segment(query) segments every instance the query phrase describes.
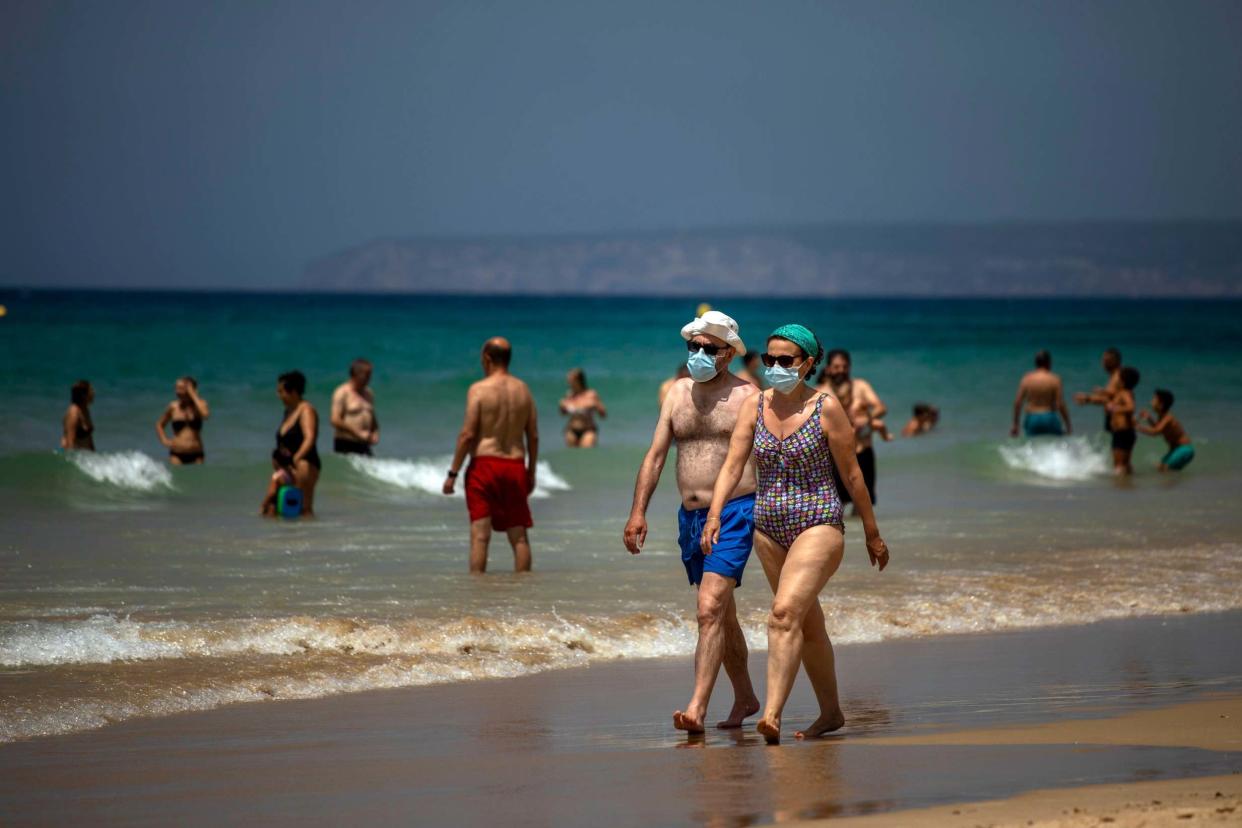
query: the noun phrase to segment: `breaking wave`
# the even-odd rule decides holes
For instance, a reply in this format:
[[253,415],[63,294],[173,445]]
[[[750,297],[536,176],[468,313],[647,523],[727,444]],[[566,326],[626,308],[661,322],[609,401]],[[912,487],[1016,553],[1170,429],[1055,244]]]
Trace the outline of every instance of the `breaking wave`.
[[76,451],[67,453],[68,460],[81,471],[94,481],[127,491],[148,492],[160,489],[171,489],[173,484],[171,473],[167,467],[138,451],[103,453]]
[[1037,438],[1010,445],[1001,445],[998,450],[1005,464],[1008,468],[1051,481],[1083,481],[1107,475],[1111,472],[1111,460],[1106,449],[1095,446],[1085,437],[1069,437],[1065,438]]
[[[347,459],[353,469],[371,479],[394,487],[442,496],[441,489],[451,457],[403,460],[350,455]],[[556,492],[571,490],[569,483],[555,473],[546,461],[538,461],[536,487],[531,497],[545,498]],[[459,483],[455,496],[463,497],[464,486]]]

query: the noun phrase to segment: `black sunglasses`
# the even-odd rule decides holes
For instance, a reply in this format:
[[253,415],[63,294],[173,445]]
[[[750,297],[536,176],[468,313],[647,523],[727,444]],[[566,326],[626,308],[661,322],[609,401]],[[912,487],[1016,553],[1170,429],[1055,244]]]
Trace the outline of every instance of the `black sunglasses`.
[[693,353],[701,350],[708,356],[714,357],[727,346],[719,346],[712,344],[703,344],[688,340],[686,344],[689,352]]
[[760,358],[765,366],[769,368],[773,367],[777,364],[786,369],[790,368],[802,362],[804,358],[787,355],[774,356],[768,353],[763,353]]

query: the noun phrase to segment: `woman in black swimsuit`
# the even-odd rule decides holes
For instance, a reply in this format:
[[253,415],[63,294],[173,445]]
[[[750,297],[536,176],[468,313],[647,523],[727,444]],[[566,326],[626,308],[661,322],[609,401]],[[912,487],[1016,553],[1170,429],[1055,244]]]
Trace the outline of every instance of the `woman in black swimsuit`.
[[[176,465],[201,464],[205,458],[201,435],[203,423],[209,416],[209,406],[197,393],[197,382],[193,377],[185,376],[175,382],[175,399],[168,405],[155,426],[161,443],[169,449],[170,463]],[[173,433],[171,439],[167,436],[166,429],[170,423]]]
[[318,428],[318,416],[314,407],[303,399],[306,386],[306,377],[299,371],[291,371],[278,377],[277,393],[285,407],[284,415],[276,434],[276,448],[286,448],[293,456],[296,479],[303,493],[303,516],[313,516],[314,492],[319,476],[321,464],[316,445]]
[[83,379],[71,386],[71,403],[63,417],[61,447],[67,450],[95,450],[93,438],[93,423],[88,409],[94,398],[94,388],[88,381]]
[[567,375],[568,392],[560,402],[560,412],[569,418],[566,427],[565,434],[566,446],[571,447],[592,448],[598,443],[598,427],[595,420],[596,412],[602,418],[607,416],[606,409],[595,390],[588,387],[584,371],[580,368],[573,368]]

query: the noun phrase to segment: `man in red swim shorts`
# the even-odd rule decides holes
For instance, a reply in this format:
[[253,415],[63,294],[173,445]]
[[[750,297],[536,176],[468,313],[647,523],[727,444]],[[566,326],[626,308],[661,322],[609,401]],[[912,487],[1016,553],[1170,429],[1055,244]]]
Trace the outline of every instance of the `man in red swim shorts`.
[[535,487],[538,438],[535,404],[526,384],[508,373],[512,350],[508,340],[496,336],[483,345],[481,360],[485,378],[471,386],[467,394],[465,419],[457,441],[456,450],[442,489],[444,494],[452,496],[460,469],[467,455],[472,456],[465,478],[465,491],[470,521],[470,572],[485,573],[492,530],[505,531],[513,551],[515,571],[524,572],[531,570],[531,552],[526,530],[533,525],[527,499]]

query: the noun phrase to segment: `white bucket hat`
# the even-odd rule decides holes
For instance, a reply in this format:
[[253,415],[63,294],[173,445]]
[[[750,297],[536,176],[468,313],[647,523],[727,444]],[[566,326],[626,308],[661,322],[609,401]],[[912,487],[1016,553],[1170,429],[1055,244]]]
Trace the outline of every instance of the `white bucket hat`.
[[738,323],[732,318],[722,312],[711,310],[686,325],[681,330],[681,336],[688,341],[697,334],[709,334],[725,341],[732,346],[738,355],[746,354],[746,348],[738,333]]

